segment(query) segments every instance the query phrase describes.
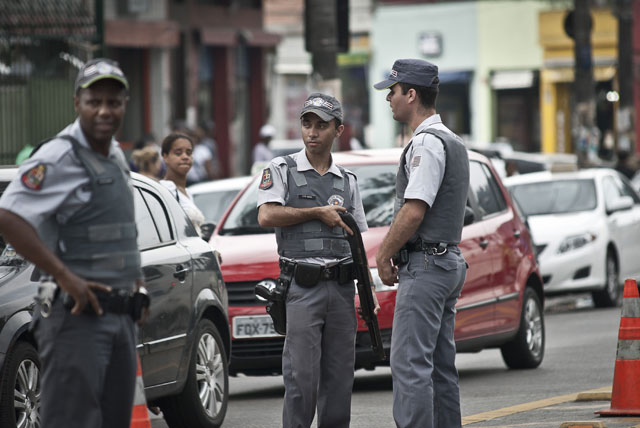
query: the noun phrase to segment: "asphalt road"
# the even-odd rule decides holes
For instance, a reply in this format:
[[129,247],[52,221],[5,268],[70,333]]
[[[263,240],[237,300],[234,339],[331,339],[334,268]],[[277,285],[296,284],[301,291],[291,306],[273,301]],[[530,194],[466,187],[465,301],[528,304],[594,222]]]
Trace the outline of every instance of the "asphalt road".
[[[610,406],[605,402],[576,405],[565,402],[556,405],[548,399],[578,392],[611,386],[615,361],[620,312],[620,308],[594,309],[588,298],[548,299],[545,316],[547,340],[545,357],[541,366],[533,370],[508,370],[503,362],[499,350],[488,350],[475,354],[458,354],[457,361],[460,377],[463,425],[474,427],[521,427],[534,428],[559,427],[559,421],[594,419],[593,411]],[[260,428],[279,427],[284,389],[281,377],[237,377],[230,379],[230,401],[223,428]],[[352,402],[352,428],[390,427],[394,426],[392,416],[392,389],[390,369],[380,367],[374,371],[357,371]],[[522,404],[521,409],[508,416],[499,416],[484,413]],[[154,428],[167,427],[163,420],[156,418],[151,422]],[[609,426],[636,426],[630,420],[627,425],[609,424]],[[528,403],[546,400],[534,405]]]

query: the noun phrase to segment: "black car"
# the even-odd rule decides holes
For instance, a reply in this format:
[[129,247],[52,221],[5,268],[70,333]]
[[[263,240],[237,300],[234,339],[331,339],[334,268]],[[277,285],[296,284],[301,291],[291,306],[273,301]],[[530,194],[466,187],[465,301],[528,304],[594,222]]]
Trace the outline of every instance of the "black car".
[[[224,420],[228,399],[228,357],[230,353],[230,339],[227,292],[222,277],[217,254],[208,243],[201,239],[175,199],[164,187],[138,174],[132,174],[139,245],[146,285],[152,300],[149,317],[139,332],[138,350],[141,360],[146,396],[149,404],[160,406],[169,427],[219,427]],[[38,282],[33,267],[1,240],[2,250],[0,261],[0,427],[39,427],[40,367],[34,339],[29,329]],[[17,172],[17,168],[0,168],[0,192]]]

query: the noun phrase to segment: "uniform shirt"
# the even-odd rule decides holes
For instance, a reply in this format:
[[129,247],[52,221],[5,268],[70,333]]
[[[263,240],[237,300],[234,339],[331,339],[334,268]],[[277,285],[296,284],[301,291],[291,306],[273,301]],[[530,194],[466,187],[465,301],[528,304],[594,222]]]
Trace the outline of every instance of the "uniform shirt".
[[[82,207],[91,199],[90,178],[85,168],[74,152],[72,143],[67,140],[56,138],[43,145],[35,154],[20,165],[18,176],[13,179],[0,199],[0,208],[10,211],[24,219],[37,231],[40,238],[51,250],[56,251],[58,236],[58,224],[64,224]],[[60,132],[58,135],[72,135],[82,146],[90,147],[82,131],[78,119]],[[108,158],[120,164],[123,170],[129,172],[125,156],[116,140],[112,138],[109,150]],[[40,179],[29,186],[23,184],[22,178],[30,175],[33,170],[41,166],[45,169]]]
[[[272,160],[268,166],[271,170],[273,185],[267,190],[259,189],[257,203],[258,207],[266,203],[274,202],[284,206],[288,197],[288,192],[287,173],[288,167],[281,156]],[[349,182],[351,201],[355,212],[352,213],[361,232],[364,233],[368,228],[360,194],[355,178],[350,174],[346,174]],[[300,151],[290,155],[296,163],[298,171],[301,172],[315,169],[310,163],[306,155],[305,148]],[[300,261],[321,264],[331,264],[339,259],[333,258],[329,259],[313,257],[315,258],[305,258],[299,259]],[[332,158],[330,167],[325,174],[330,173],[339,177],[344,177]]]
[[408,178],[408,183],[404,195],[404,199],[416,199],[421,200],[432,206],[444,177],[446,158],[443,144],[440,139],[430,134],[419,133],[428,128],[432,128],[452,133],[441,121],[440,115],[436,114],[424,120],[413,133],[411,146],[405,155],[405,172]]

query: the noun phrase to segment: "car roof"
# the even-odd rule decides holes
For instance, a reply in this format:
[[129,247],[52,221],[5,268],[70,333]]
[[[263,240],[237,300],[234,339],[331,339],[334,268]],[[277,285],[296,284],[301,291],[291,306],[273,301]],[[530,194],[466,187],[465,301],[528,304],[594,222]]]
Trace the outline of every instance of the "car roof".
[[248,176],[243,176],[221,179],[195,184],[188,187],[189,191],[193,194],[196,194],[212,192],[224,190],[242,190],[246,185],[249,182],[253,179],[253,176],[247,175]]
[[555,180],[586,179],[592,179],[598,177],[617,174],[615,170],[608,168],[590,168],[576,171],[566,172],[555,172],[547,171],[524,174],[503,178],[503,182],[507,187],[522,184]]

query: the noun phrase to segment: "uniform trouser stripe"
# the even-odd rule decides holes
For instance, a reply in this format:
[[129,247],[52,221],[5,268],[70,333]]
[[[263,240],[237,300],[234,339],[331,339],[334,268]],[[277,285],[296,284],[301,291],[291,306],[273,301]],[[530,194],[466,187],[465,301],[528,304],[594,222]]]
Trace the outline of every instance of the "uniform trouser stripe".
[[640,341],[636,340],[619,340],[618,343],[616,359],[621,360],[631,360],[640,359]]

